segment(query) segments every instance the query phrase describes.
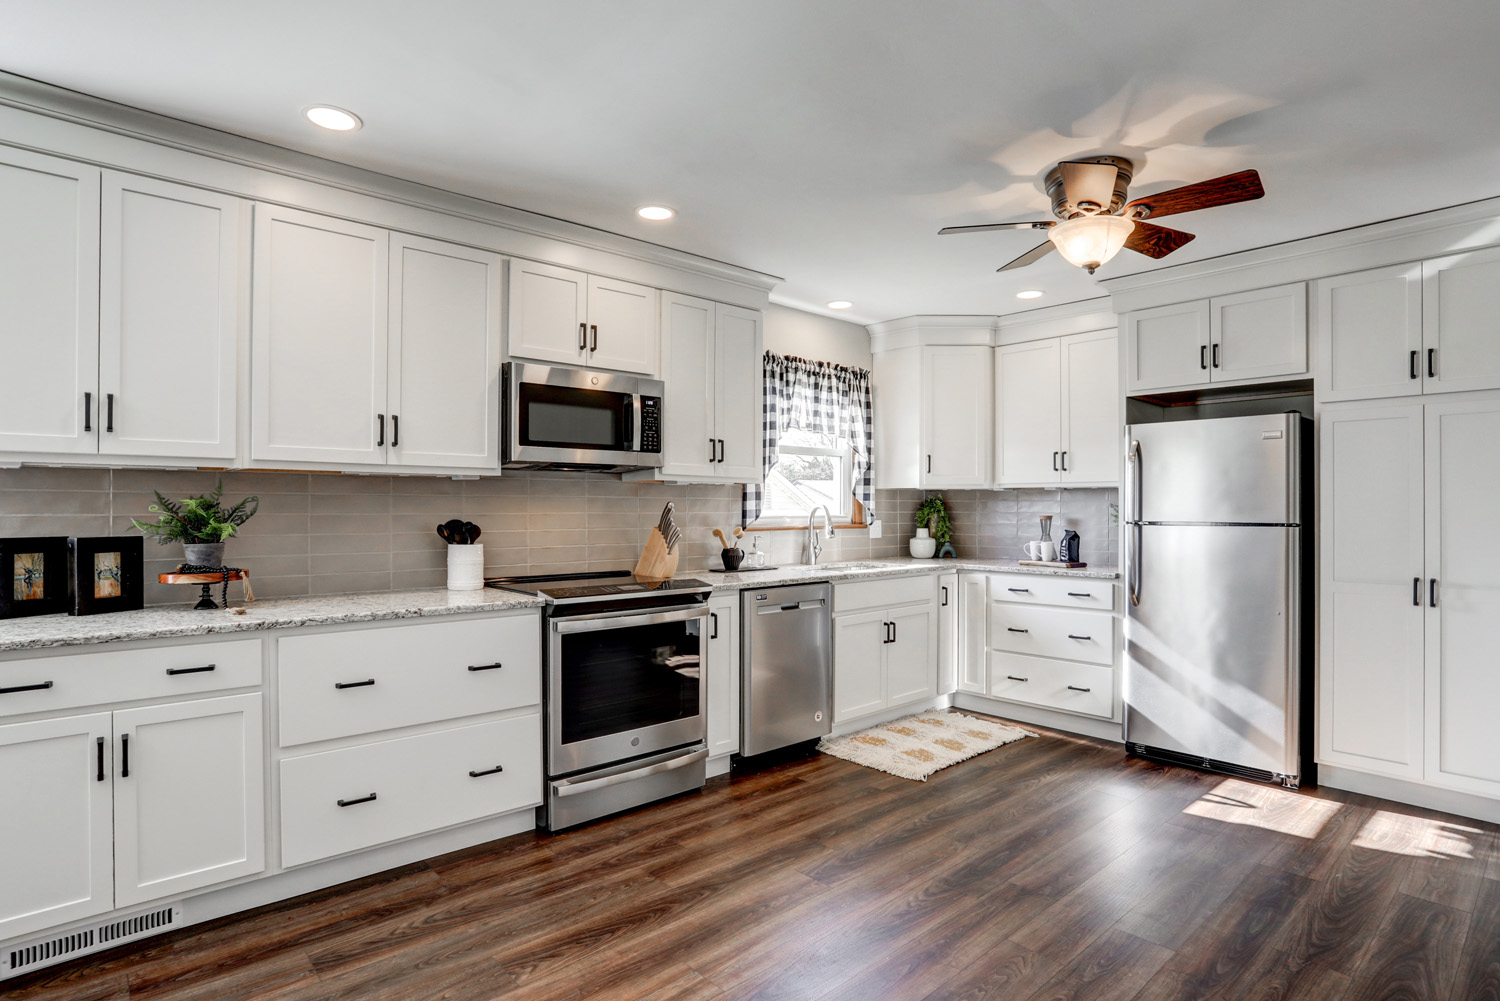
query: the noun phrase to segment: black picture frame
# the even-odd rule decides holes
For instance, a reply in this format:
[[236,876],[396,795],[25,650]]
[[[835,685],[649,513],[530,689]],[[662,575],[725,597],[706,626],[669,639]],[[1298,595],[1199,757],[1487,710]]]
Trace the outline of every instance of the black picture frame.
[[141,609],[144,604],[143,569],[143,536],[119,536],[114,537],[69,538],[67,542],[71,557],[69,578],[71,599],[70,615],[85,615]]
[[0,619],[67,612],[72,608],[69,546],[67,537],[14,537],[0,539]]

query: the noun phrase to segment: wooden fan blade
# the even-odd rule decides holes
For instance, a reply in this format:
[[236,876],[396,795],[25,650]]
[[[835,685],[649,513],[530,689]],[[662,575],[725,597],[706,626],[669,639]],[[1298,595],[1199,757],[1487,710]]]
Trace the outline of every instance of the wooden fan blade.
[[1048,229],[1055,225],[1055,221],[1029,221],[1025,222],[1005,223],[946,227],[939,231],[939,235],[1007,230],[1036,229]]
[[1059,164],[1065,198],[1076,207],[1085,202],[1090,202],[1107,210],[1114,196],[1114,185],[1119,170],[1114,165],[1080,161],[1064,161]]
[[1137,219],[1133,231],[1124,244],[1126,248],[1156,259],[1166,256],[1195,238],[1194,234],[1155,225]]
[[1152,218],[1197,210],[1261,198],[1265,193],[1257,171],[1252,169],[1184,186],[1133,200],[1127,206],[1124,214],[1128,216],[1138,207],[1146,209],[1140,218]]
[[999,272],[1020,268],[1031,264],[1041,259],[1054,249],[1054,244],[1049,240],[1013,260],[997,270]]

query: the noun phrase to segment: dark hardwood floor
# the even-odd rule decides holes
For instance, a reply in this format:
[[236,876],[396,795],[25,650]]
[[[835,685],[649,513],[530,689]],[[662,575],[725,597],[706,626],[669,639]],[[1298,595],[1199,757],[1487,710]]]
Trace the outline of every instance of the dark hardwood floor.
[[1118,747],[1044,732],[913,783],[824,756],[711,782],[705,791],[559,835],[522,835],[2,983],[0,997],[14,1001],[401,999],[700,1001],[755,998],[806,1001],[1167,1001],[1434,999],[1500,1001],[1500,828],[1337,791],[1294,793],[1126,758]]

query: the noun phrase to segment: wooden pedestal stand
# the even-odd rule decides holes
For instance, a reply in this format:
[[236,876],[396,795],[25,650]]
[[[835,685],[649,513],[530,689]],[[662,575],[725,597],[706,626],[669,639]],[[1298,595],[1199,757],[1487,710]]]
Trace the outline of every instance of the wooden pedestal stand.
[[199,573],[163,573],[158,575],[158,582],[164,584],[196,584],[201,586],[202,590],[199,601],[194,605],[194,610],[207,610],[216,609],[220,606],[212,598],[211,587],[216,584],[226,585],[224,599],[227,608],[227,581],[245,581],[249,575],[239,570],[228,571]]

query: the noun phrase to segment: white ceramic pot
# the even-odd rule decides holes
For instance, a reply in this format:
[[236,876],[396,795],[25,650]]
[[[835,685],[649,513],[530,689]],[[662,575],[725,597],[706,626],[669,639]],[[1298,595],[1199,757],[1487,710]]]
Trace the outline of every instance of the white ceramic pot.
[[483,544],[476,543],[463,545],[450,544],[447,548],[447,589],[457,591],[470,591],[483,589],[483,576],[484,565]]
[[918,528],[914,537],[909,540],[909,550],[912,557],[921,559],[932,558],[935,554],[937,545],[936,540],[930,537],[930,531],[926,528]]

